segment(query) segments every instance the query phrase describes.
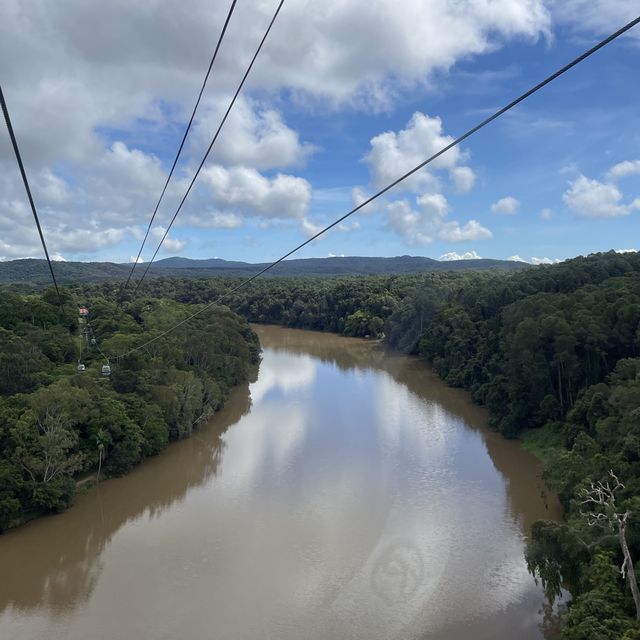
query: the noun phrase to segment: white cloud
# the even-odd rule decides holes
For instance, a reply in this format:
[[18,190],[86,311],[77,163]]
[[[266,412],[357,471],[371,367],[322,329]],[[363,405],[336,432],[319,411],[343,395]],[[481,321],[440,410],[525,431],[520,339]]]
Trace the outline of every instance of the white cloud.
[[144,263],[142,256],[138,257],[134,256],[130,256],[129,261],[129,263],[133,263],[140,264]]
[[338,231],[344,232],[348,232],[360,229],[361,225],[359,221],[353,221],[350,223],[341,223],[336,227]]
[[491,205],[491,211],[496,214],[512,215],[516,214],[519,208],[520,203],[517,199],[511,196],[507,196],[500,199],[496,202]]
[[[594,33],[600,35],[608,34],[624,25],[638,15],[638,7],[637,0],[573,0],[552,0],[549,4],[554,18],[559,21],[568,23],[580,32]],[[637,29],[633,29],[627,37],[640,39]]]
[[233,229],[241,227],[244,223],[243,217],[235,213],[214,211],[210,212],[205,211],[187,217],[181,220],[181,224],[191,225],[195,227],[214,229]]
[[473,170],[467,166],[461,166],[459,167],[455,167],[450,170],[450,176],[455,188],[458,193],[466,193],[471,190],[474,185],[476,180],[476,176]]
[[43,168],[36,177],[35,184],[40,202],[47,206],[57,206],[67,204],[71,197],[71,191],[68,185],[63,179],[56,175],[49,168]]
[[463,242],[481,239],[488,239],[492,237],[491,231],[483,226],[475,220],[471,220],[462,225],[457,221],[447,221],[448,203],[442,194],[428,194],[416,198],[417,210],[413,208],[407,199],[396,200],[387,204],[386,209],[387,222],[390,228],[404,238],[407,243],[412,246],[424,246],[430,244],[436,237],[447,242]]
[[[122,241],[126,233],[131,230],[127,228],[112,228],[100,229],[96,228],[76,229],[66,224],[58,224],[54,226],[48,226],[43,228],[51,256],[61,257],[63,252],[77,254],[86,254],[96,250],[111,247]],[[33,228],[32,220],[26,219],[24,224],[16,225],[15,221],[10,231],[4,231],[4,221],[0,218],[0,254],[4,255],[11,259],[31,256],[40,258],[44,257],[37,233]]]
[[229,209],[240,215],[251,215],[269,218],[303,218],[307,213],[311,199],[311,185],[304,179],[290,175],[278,174],[272,179],[267,178],[254,169],[247,167],[236,167],[226,168],[219,165],[211,165],[202,170],[202,181],[212,188],[212,200],[217,207]]
[[[183,239],[175,239],[168,235],[164,240],[162,246],[162,250],[175,252],[180,251],[187,245],[187,241]],[[158,226],[151,229],[150,237],[158,242],[161,240],[166,231],[166,227]]]
[[540,214],[540,218],[544,220],[550,220],[553,216],[553,212],[550,208],[545,208],[541,210]]
[[447,215],[449,208],[446,198],[441,193],[436,193],[434,194],[427,194],[420,196],[416,199],[417,204],[421,207],[426,215],[431,219],[443,218]]
[[[440,172],[446,171],[452,187],[458,193],[469,192],[475,181],[475,174],[470,166],[460,164],[467,159],[467,154],[456,147],[436,159],[430,167],[430,171],[423,170],[413,175],[401,185],[404,190],[416,194],[415,202],[417,208],[406,198],[384,203],[383,208],[388,226],[413,246],[426,246],[436,238],[451,242],[462,242],[493,237],[491,231],[473,219],[463,224],[453,220],[447,220],[450,205],[441,190],[443,180]],[[431,117],[416,111],[404,129],[397,132],[388,131],[372,138],[370,142],[371,149],[364,159],[369,168],[374,186],[383,187],[451,143],[453,138],[444,134],[442,122],[439,117]],[[356,205],[364,201],[366,196],[362,189],[356,187],[352,194]]]
[[[415,112],[405,128],[398,132],[388,131],[371,138],[371,149],[364,159],[369,168],[375,185],[380,188],[385,186],[439,151],[454,140],[451,136],[444,135],[440,117],[431,117],[419,112]],[[421,170],[402,183],[402,188],[420,191],[432,187],[437,187],[439,183],[434,171],[445,169],[452,171],[457,168],[470,170],[454,175],[453,179],[456,185],[468,185],[473,173],[468,167],[457,167],[458,163],[466,158],[459,147],[455,147],[438,158],[426,169]]]
[[623,196],[618,187],[611,183],[604,183],[594,179],[590,179],[581,174],[574,181],[570,182],[570,187],[563,195],[563,200],[570,210],[582,217],[595,218],[608,218],[628,215],[631,211],[640,207],[640,198],[628,204],[621,203]]
[[[357,186],[351,189],[352,204],[354,208],[361,205],[371,197],[362,187]],[[371,214],[381,209],[381,200],[375,200],[358,210],[358,215],[364,215]]]
[[481,239],[489,239],[493,237],[492,232],[475,220],[471,220],[462,226],[457,222],[453,221],[445,223],[438,232],[438,237],[449,242],[462,242]]
[[178,239],[167,237],[164,241],[162,245],[162,250],[166,251],[177,252],[181,251],[185,248],[187,244],[186,240]]
[[438,258],[442,261],[474,260],[482,259],[482,256],[478,255],[476,251],[472,250],[464,253],[465,254],[459,254],[455,252],[449,252],[442,255]]
[[624,161],[617,164],[610,168],[606,175],[608,180],[613,181],[633,175],[640,175],[640,160],[633,161]]
[[284,84],[307,95],[324,98],[332,104],[348,103],[376,108],[386,108],[402,88],[415,82],[426,82],[434,70],[447,70],[459,60],[495,49],[503,39],[522,36],[533,39],[548,32],[550,22],[548,13],[542,0],[495,0],[490,3],[475,0],[465,4],[464,10],[449,2],[426,2],[419,0],[404,0],[400,12],[398,3],[393,0],[383,0],[373,3],[363,0],[325,0],[321,6],[293,1],[284,13],[265,56],[269,60],[260,67],[264,78],[273,88]]
[[629,253],[635,253],[639,250],[637,249],[615,249],[616,253],[622,254]]
[[515,254],[515,255],[510,256],[506,259],[510,261],[521,262],[528,262],[519,256],[520,255]]
[[387,206],[387,218],[390,228],[403,237],[408,244],[414,246],[425,246],[433,241],[433,226],[430,219],[420,212],[414,210],[406,199],[391,202]]
[[[288,127],[284,122],[280,113],[274,109],[251,103],[241,96],[237,101],[214,147],[213,155],[218,163],[228,165],[241,165],[250,166],[258,170],[279,169],[303,166],[308,158],[317,148],[307,143],[301,143],[298,132]],[[224,100],[207,104],[200,115],[194,132],[203,148],[208,146],[213,132],[217,130],[220,121],[228,106],[229,98],[225,96]]]
[[561,260],[559,259],[551,259],[547,257],[540,258],[536,257],[532,257],[530,262],[534,265],[546,265],[553,264],[561,262]]
[[319,233],[324,228],[323,225],[318,224],[307,218],[303,218],[301,222],[301,228],[303,233],[308,237],[312,237]]

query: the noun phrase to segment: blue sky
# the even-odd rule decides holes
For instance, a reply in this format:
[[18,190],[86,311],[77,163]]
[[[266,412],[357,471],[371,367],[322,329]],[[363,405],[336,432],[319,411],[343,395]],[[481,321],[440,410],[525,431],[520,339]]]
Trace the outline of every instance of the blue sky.
[[[304,0],[288,0],[246,88],[161,254],[263,261],[276,258],[450,140],[635,16],[634,2],[503,0],[459,3],[334,0],[320,7]],[[195,1],[191,17],[179,12],[182,5],[152,2],[82,8],[70,0],[46,7],[7,1],[0,9],[0,72],[51,251],[61,259],[129,261],[134,256],[178,144],[227,6]],[[636,28],[464,143],[461,148],[302,251],[299,256],[354,255],[519,258],[531,262],[559,260],[596,251],[636,249],[640,211],[640,88],[636,73],[640,59],[640,28]],[[240,0],[190,140],[143,257],[150,257],[193,172],[276,3],[265,0],[249,4]],[[0,259],[40,255],[37,238],[5,136],[0,144]]]

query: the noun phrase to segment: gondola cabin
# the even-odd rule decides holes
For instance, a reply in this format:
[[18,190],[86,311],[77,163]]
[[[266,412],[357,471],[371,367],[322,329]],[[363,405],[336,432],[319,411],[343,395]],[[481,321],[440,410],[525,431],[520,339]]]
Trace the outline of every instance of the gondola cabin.
[[105,376],[110,376],[111,372],[111,368],[110,365],[103,365],[102,368],[102,375]]
[[79,364],[78,364],[77,368],[78,372],[84,372],[86,371],[86,367],[85,364],[81,364],[83,363]]

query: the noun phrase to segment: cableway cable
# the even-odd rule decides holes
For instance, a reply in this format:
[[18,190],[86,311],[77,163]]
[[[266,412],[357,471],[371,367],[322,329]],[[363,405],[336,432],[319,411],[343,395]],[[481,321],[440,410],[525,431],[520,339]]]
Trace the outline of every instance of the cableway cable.
[[63,304],[59,288],[46,243],[38,215],[32,195],[24,166],[11,121],[7,105],[4,96],[1,85],[0,86],[0,101],[6,125],[11,141],[16,158],[33,215],[43,248],[57,295],[59,304],[62,310]]
[[147,264],[142,276],[137,283],[133,293],[135,295],[148,272],[159,251],[188,196],[216,141],[227,119],[262,48],[283,5],[284,0],[280,0],[276,10],[260,43],[238,87],[226,111],[214,136],[201,162],[173,216],[151,259]]
[[223,40],[230,20],[236,6],[237,0],[233,0],[217,43],[190,118],[172,165],[172,166],[151,217],[139,250],[123,288],[121,293],[124,293],[129,284],[142,253],[153,223],[170,181],[172,177],[194,119],[214,63]]
[[125,357],[132,353],[142,349],[165,336],[224,300],[268,271],[351,216],[430,163],[535,93],[640,23],[639,16],[567,64],[472,128],[436,153],[377,192],[320,231],[256,273],[228,290],[216,299],[153,338],[132,349],[116,357]]

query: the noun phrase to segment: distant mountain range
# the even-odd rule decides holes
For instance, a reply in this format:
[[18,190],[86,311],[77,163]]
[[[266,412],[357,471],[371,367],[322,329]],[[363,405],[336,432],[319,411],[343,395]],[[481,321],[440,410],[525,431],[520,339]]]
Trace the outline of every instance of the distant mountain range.
[[[527,263],[489,259],[444,261],[418,256],[400,256],[391,258],[375,257],[340,257],[293,259],[284,261],[265,274],[273,276],[313,276],[407,274],[436,271],[484,270],[490,269],[507,270],[519,270],[527,267]],[[174,276],[183,277],[234,276],[249,276],[263,269],[268,263],[251,263],[214,258],[197,260],[179,257],[171,257],[154,262],[147,277]],[[54,264],[56,275],[60,283],[98,282],[108,280],[122,280],[128,276],[132,265],[107,262],[61,262]],[[46,261],[42,259],[20,259],[11,261],[0,262],[0,284],[28,284],[43,285],[50,282],[50,276]],[[143,265],[138,265],[138,276],[143,272]]]

